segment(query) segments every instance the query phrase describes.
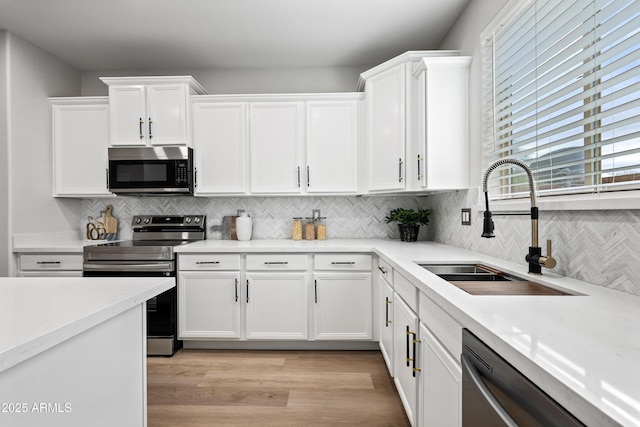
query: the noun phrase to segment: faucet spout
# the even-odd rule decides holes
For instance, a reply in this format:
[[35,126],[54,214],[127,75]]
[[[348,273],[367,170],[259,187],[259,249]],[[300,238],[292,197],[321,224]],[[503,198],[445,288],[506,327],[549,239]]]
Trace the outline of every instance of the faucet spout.
[[[484,224],[482,237],[489,238],[494,237],[494,225],[491,212],[489,208],[488,189],[488,179],[491,173],[499,167],[507,164],[511,164],[521,167],[526,173],[528,178],[531,207],[531,245],[528,253],[525,258],[529,265],[529,273],[536,274],[541,274],[541,266],[552,268],[557,264],[551,256],[550,250],[547,256],[543,256],[540,248],[538,244],[538,220],[539,216],[538,209],[536,205],[535,184],[531,170],[525,163],[517,159],[505,158],[497,161],[490,165],[485,172],[482,183],[485,196],[485,201]],[[550,241],[548,241],[548,248],[550,249]]]

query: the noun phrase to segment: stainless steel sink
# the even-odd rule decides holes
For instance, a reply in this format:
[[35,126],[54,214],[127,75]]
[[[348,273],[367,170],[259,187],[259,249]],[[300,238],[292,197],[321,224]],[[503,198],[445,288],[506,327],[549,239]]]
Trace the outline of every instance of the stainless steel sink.
[[473,295],[573,295],[573,294],[532,281],[531,278],[512,275],[482,264],[473,264],[469,263],[459,264],[434,264],[418,263],[418,265],[433,273],[462,290]]

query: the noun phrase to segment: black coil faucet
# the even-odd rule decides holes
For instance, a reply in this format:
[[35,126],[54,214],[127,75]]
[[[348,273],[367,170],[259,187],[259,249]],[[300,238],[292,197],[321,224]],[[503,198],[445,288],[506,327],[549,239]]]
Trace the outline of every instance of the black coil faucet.
[[524,162],[515,159],[505,158],[497,161],[490,165],[485,172],[482,184],[485,198],[485,205],[483,229],[482,237],[487,238],[494,238],[494,224],[489,206],[488,189],[488,179],[490,174],[499,167],[508,164],[512,164],[520,167],[526,172],[528,179],[531,204],[531,245],[525,258],[529,265],[528,273],[537,274],[541,274],[541,267],[552,268],[556,267],[556,261],[551,254],[551,240],[547,240],[547,255],[543,257],[541,249],[538,245],[538,209],[536,205],[535,186],[531,170]]

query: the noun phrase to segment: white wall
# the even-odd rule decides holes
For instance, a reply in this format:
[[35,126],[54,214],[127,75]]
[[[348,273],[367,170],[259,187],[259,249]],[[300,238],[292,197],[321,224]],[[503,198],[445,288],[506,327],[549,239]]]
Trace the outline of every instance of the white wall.
[[86,96],[93,96],[108,95],[107,86],[99,80],[99,77],[112,76],[169,75],[191,75],[211,94],[308,93],[351,92],[355,91],[360,73],[374,66],[357,67],[266,69],[192,69],[148,70],[106,70],[94,72],[82,72],[81,95]]
[[7,83],[6,76],[7,54],[7,32],[0,29],[0,276],[8,276],[9,238],[9,217],[8,196],[9,192],[8,181],[8,171],[6,166],[8,163],[8,153],[7,100]]
[[480,34],[497,14],[510,0],[471,0],[443,41],[439,48],[444,49],[460,50],[462,55],[473,56],[470,74],[470,182],[471,187],[480,185],[482,176],[481,129],[481,43]]
[[[9,234],[38,233],[57,231],[79,230],[80,225],[81,201],[68,199],[53,199],[52,194],[52,157],[50,105],[47,98],[54,96],[71,96],[80,94],[80,73],[50,54],[27,41],[11,33],[6,33],[5,47],[8,51],[7,60],[7,76],[1,81],[6,82],[8,109],[5,115],[8,125],[8,143],[9,155],[7,165],[9,188]],[[9,274],[14,269],[10,261]]]

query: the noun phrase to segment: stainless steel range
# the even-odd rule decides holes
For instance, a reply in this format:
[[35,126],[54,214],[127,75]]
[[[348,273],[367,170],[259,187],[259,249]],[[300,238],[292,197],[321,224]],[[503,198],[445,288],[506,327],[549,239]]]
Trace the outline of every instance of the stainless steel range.
[[[206,217],[202,215],[167,216],[137,215],[132,218],[132,241],[108,243],[84,247],[83,276],[91,277],[161,276],[176,277],[176,257],[174,253],[174,247],[195,241],[206,239]],[[183,344],[177,338],[177,289],[174,287],[147,302],[147,355],[172,355]]]

